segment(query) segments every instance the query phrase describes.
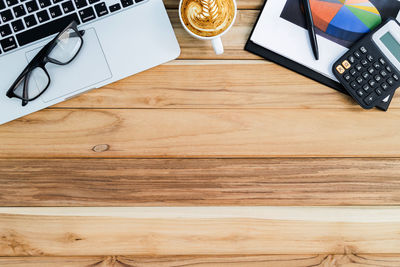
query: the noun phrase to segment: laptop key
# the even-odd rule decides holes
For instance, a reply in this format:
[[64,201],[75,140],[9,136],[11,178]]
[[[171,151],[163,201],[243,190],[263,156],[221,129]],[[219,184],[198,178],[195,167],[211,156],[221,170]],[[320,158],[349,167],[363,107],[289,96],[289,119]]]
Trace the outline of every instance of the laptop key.
[[14,32],[18,32],[24,29],[25,29],[25,27],[21,19],[11,22],[11,25],[14,31]]
[[92,7],[89,7],[85,9],[79,11],[79,13],[82,23],[84,23],[88,21],[92,20],[96,18],[94,11]]
[[10,25],[9,27],[9,24],[6,24],[1,26],[0,27],[0,33],[1,37],[4,37],[13,33],[12,32]]
[[7,8],[6,7],[5,2],[2,0],[0,0],[0,10]]
[[53,0],[53,3],[56,4],[63,1],[65,0]]
[[69,13],[75,10],[75,8],[72,2],[73,1],[70,1],[62,3],[62,9],[63,9],[65,14]]
[[51,1],[49,0],[39,0],[39,5],[41,8],[45,8],[51,5]]
[[14,5],[17,5],[18,4],[18,0],[6,0],[7,5],[10,7]]
[[89,4],[93,4],[98,2],[101,0],[88,0]]
[[62,13],[61,9],[59,5],[49,8],[49,11],[52,18],[54,18],[58,17],[62,15]]
[[26,6],[27,11],[30,13],[37,11],[39,8],[37,3],[36,0],[31,0],[33,1],[30,1],[25,4]]
[[72,21],[76,21],[79,26],[80,22],[78,15],[76,13],[72,13],[72,14],[62,17],[46,23],[33,28],[27,31],[25,31],[16,35],[17,40],[20,46],[23,46],[49,36],[53,34],[57,33],[61,31]]
[[17,44],[14,37],[12,35],[11,37],[7,37],[7,38],[0,41],[1,46],[4,52],[7,52],[12,50],[16,48],[17,48]]
[[132,5],[133,5],[133,0],[121,0],[121,3],[124,8],[129,6]]
[[109,6],[109,8],[110,12],[114,12],[120,10],[121,9],[121,5],[119,3]]
[[15,17],[18,18],[22,16],[26,15],[26,13],[25,9],[23,5],[17,5],[19,6],[15,6],[13,9]]
[[10,9],[9,9],[7,10],[6,10],[0,13],[0,15],[2,19],[3,22],[5,23],[10,21],[14,19],[14,17]]
[[49,20],[50,18],[48,14],[47,10],[42,10],[44,11],[41,11],[36,14],[39,22],[40,23],[44,22]]
[[37,23],[36,19],[34,15],[30,15],[24,18],[25,23],[28,28],[37,25]]
[[106,6],[104,2],[103,3],[97,4],[94,6],[98,17],[100,17],[108,14],[109,13]]
[[78,9],[82,8],[88,5],[86,1],[87,0],[74,0],[77,10]]

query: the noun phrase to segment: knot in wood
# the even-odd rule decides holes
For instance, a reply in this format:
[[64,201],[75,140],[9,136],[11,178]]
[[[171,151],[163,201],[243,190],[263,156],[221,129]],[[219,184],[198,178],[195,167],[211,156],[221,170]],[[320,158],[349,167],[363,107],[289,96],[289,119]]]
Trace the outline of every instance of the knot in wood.
[[108,150],[109,150],[110,146],[107,144],[100,144],[95,146],[91,149],[95,152],[104,152]]

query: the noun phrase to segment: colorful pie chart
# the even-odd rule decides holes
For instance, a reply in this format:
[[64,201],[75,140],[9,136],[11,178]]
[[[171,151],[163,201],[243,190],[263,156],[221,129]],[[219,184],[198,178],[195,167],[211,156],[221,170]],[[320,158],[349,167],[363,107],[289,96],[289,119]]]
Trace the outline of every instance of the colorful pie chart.
[[353,42],[358,40],[366,33],[372,30],[382,22],[382,19],[380,14],[376,7],[368,0],[310,0],[311,9],[313,14],[314,23],[317,28],[326,33],[337,38]]

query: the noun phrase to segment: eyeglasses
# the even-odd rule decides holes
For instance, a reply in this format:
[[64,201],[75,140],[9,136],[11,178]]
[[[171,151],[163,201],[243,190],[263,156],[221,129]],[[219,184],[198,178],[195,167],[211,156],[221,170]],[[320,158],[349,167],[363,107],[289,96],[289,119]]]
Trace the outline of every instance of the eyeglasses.
[[22,72],[7,92],[7,96],[10,98],[16,97],[22,100],[22,106],[27,105],[29,101],[33,101],[42,95],[48,88],[51,81],[50,76],[45,67],[47,63],[51,63],[59,65],[66,65],[73,61],[82,48],[84,31],[78,31],[77,24],[74,20],[50,42],[42,48]]

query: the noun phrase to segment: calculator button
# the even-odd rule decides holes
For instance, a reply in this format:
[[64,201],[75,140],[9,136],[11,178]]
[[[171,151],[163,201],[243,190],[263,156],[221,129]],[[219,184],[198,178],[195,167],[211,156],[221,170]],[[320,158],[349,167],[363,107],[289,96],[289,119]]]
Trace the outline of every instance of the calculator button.
[[373,66],[374,66],[375,69],[380,69],[381,67],[381,65],[377,62],[375,62]]
[[361,97],[365,96],[365,91],[362,90],[362,89],[358,89],[360,90],[357,90],[357,95]]
[[375,87],[376,83],[374,80],[371,80],[368,82],[371,87]]
[[370,75],[369,74],[368,72],[364,72],[363,74],[362,72],[362,76],[364,79],[368,79]]
[[361,77],[358,77],[357,79],[356,77],[356,81],[360,84],[364,83],[363,82],[363,79]]
[[390,85],[393,85],[394,84],[394,80],[392,78],[388,78],[390,79],[387,79],[387,83]]
[[354,55],[356,58],[360,58],[361,56],[361,55],[357,50],[356,52],[355,50]]
[[382,95],[383,92],[382,91],[380,88],[377,88],[375,91],[378,96]]
[[382,77],[386,77],[387,76],[387,72],[384,70],[383,69],[380,73]]
[[381,85],[382,89],[386,91],[389,87],[389,85],[385,83],[382,83]]
[[379,75],[375,75],[374,78],[377,82],[380,82],[382,79],[383,78]]
[[375,70],[373,67],[369,67],[371,68],[368,68],[368,72],[371,74],[372,74],[376,71]]
[[341,65],[339,65],[336,67],[336,71],[337,70],[339,74],[343,74],[345,71],[344,67]]
[[351,71],[349,71],[352,76],[356,75],[357,71],[353,68],[351,69],[349,70]]
[[390,66],[386,66],[386,69],[389,73],[393,71],[392,70]]
[[343,76],[346,81],[350,81],[351,79],[351,77],[348,73]]
[[357,71],[360,71],[362,68],[363,67],[359,64],[358,63],[355,67]]
[[368,105],[369,105],[375,101],[377,99],[378,95],[376,93],[372,93],[364,99],[364,102]]
[[354,56],[350,56],[349,55],[348,60],[351,64],[354,64],[356,60]]
[[393,74],[393,76],[391,76],[395,79],[394,80],[398,81],[399,79],[398,75],[397,74]]
[[342,65],[346,68],[344,69],[349,69],[351,67],[351,63],[350,65],[349,61],[345,60],[342,62]]
[[368,54],[367,57],[368,61],[372,62],[374,59],[374,57],[372,55]]
[[368,50],[363,46],[361,46],[360,49],[360,51],[364,54],[368,52]]
[[366,83],[363,87],[363,89],[365,92],[369,92],[371,89],[371,87],[367,84]]
[[353,89],[356,89],[358,86],[358,84],[354,81],[350,84]]
[[364,59],[362,61],[361,59],[361,63],[365,68],[368,64],[368,61]]
[[379,61],[382,65],[385,65],[386,63],[386,61],[382,58],[380,58]]

